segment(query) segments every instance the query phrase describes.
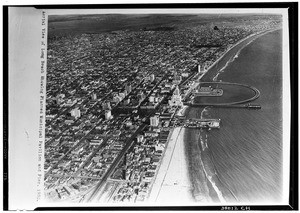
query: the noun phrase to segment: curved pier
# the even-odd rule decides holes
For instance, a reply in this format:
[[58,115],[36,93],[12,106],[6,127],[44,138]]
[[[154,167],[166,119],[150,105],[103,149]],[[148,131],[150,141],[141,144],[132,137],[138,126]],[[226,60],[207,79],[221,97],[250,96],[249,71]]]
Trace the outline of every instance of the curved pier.
[[229,85],[233,85],[243,87],[250,89],[254,92],[254,96],[250,98],[244,100],[232,102],[224,103],[193,103],[195,102],[185,103],[186,104],[192,106],[228,106],[242,104],[250,102],[256,100],[260,95],[260,91],[256,88],[252,86],[244,84],[237,83],[223,82],[199,82],[202,84],[208,84]]

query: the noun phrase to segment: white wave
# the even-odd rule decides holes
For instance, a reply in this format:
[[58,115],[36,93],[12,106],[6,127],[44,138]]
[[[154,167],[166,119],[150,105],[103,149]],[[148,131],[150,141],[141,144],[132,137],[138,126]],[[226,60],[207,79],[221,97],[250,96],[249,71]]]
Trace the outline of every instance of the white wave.
[[203,150],[208,149],[207,140],[207,135],[206,133],[206,137],[203,143],[202,150],[205,151]]
[[206,107],[201,111],[201,115],[200,118],[203,119],[203,117],[204,113],[208,112],[208,107]]
[[222,193],[218,187],[217,187],[215,182],[213,181],[211,176],[208,176],[209,181],[211,182],[212,186],[216,192],[218,196],[218,197],[222,203],[226,203],[226,200],[224,198]]
[[[216,192],[219,199],[222,203],[226,203],[226,200],[225,200],[221,191],[217,186],[215,182],[213,181],[212,177],[208,175],[203,163],[202,159],[202,155],[201,157],[201,163],[203,170],[205,174],[205,175],[210,182],[212,186]],[[202,151],[204,151],[209,148],[208,145],[208,135],[204,132],[202,132],[202,135],[200,132],[200,137],[199,137],[201,145]],[[203,119],[204,114],[209,112],[208,111],[209,107],[205,107],[201,112],[201,117],[199,118]],[[217,176],[215,169],[213,167],[214,172],[216,175]],[[205,137],[204,139],[204,135],[205,133]]]
[[201,162],[203,170],[205,174],[205,175],[210,182],[215,191],[216,192],[219,199],[222,203],[226,203],[226,202],[225,198],[224,198],[222,193],[220,189],[218,188],[216,184],[213,180],[211,176],[207,174],[207,172],[203,164],[203,162],[201,158]]
[[204,146],[205,148],[204,142],[201,137],[200,141],[202,149],[203,152],[204,150]]
[[235,54],[234,59],[237,59],[238,58],[240,53],[242,49],[241,49]]
[[228,66],[228,65],[234,61],[235,59],[236,58],[232,57],[226,62],[225,66],[220,69],[219,72],[224,72],[224,71]]
[[214,82],[218,80],[217,79],[220,73],[217,73],[216,76],[214,76],[213,80]]
[[247,46],[255,40],[256,39],[254,39],[250,41],[241,47],[241,50],[240,48],[236,54],[235,53],[234,59],[238,58],[240,54],[241,51]]
[[223,72],[224,72],[224,71],[228,66],[229,64],[235,60],[235,58],[233,57],[229,59],[223,67],[219,70],[215,76],[214,75],[213,81],[217,81],[219,79],[217,79],[219,75]]
[[225,66],[224,66],[219,70],[215,76],[214,75],[213,81],[217,81],[218,80],[218,76],[223,72],[224,72],[226,68],[227,68],[229,64],[235,61],[235,58],[236,60],[239,56],[241,51],[247,46],[255,40],[256,39],[253,39],[251,40],[240,48],[234,56],[234,57],[231,58],[226,62]]

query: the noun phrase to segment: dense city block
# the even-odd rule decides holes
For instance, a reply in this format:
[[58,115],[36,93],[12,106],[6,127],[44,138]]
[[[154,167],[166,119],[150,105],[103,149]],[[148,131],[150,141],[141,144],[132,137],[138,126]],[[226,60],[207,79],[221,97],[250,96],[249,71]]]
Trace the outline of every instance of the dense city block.
[[[212,64],[234,45],[241,40],[253,34],[280,27],[280,19],[276,16],[265,15],[252,17],[234,16],[213,22],[195,22],[189,23],[188,18],[185,23],[171,23],[153,27],[142,26],[138,29],[130,29],[113,30],[99,33],[49,34],[48,40],[46,119],[45,162],[44,166],[45,174],[45,196],[48,201],[62,201],[83,202],[90,201],[98,193],[102,193],[100,201],[105,202],[138,202],[147,200],[168,144],[168,137],[173,128],[177,125],[175,117],[179,116],[185,99],[195,79],[204,74]],[[98,191],[101,185],[102,191]],[[49,24],[51,27],[51,16]]]

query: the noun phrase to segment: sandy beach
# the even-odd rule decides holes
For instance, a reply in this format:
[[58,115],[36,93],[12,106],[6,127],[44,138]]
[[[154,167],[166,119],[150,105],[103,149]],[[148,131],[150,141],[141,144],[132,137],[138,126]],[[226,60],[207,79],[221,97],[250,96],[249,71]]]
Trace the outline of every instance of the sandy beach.
[[[188,134],[187,136],[187,140],[185,143],[188,150],[188,157],[190,169],[190,173],[191,181],[195,190],[193,193],[195,198],[196,193],[200,192],[201,194],[206,195],[205,190],[201,187],[205,181],[209,187],[209,197],[213,197],[212,195],[218,199],[220,203],[235,203],[240,202],[238,196],[231,190],[235,184],[233,182],[233,186],[229,187],[224,182],[220,180],[219,173],[220,168],[216,168],[211,152],[217,152],[216,150],[202,149],[205,147],[211,147],[210,145],[213,141],[214,145],[217,142],[210,140],[210,141],[206,138],[207,134],[214,135],[214,133],[205,133],[205,131],[200,133],[200,138],[196,141],[194,138],[195,130],[186,130]],[[270,31],[259,33],[245,39],[238,43],[234,46],[219,60],[211,66],[202,80],[205,81],[210,81],[213,79],[217,80],[216,77],[232,62],[238,57],[242,49],[247,46],[256,39],[268,33],[275,31],[276,30],[270,30]],[[188,118],[201,117],[202,119],[202,114],[203,110],[201,109],[196,109],[188,110],[187,116]],[[215,118],[219,118],[219,116],[215,114],[210,115]],[[205,174],[205,178],[200,178],[203,171]],[[196,150],[199,145],[201,150],[197,152]],[[224,159],[219,159],[219,162],[225,161],[223,160],[227,158],[222,158]],[[215,138],[219,141],[223,139],[220,138]],[[222,150],[219,146],[217,150]],[[219,153],[219,157],[224,153]],[[248,134],[245,138],[249,138]],[[239,170],[234,174],[238,174]],[[200,160],[198,155],[201,155]],[[227,169],[222,174],[227,172]],[[243,128],[239,131],[242,132]],[[235,141],[233,138],[231,141]],[[198,167],[200,163],[201,167]],[[216,158],[217,156],[213,156]]]
[[[219,187],[214,186],[215,182],[211,180],[203,174],[195,174],[195,177],[190,177],[189,171],[190,163],[185,153],[185,145],[190,138],[185,138],[185,128],[177,127],[170,133],[169,140],[166,151],[152,188],[149,198],[149,202],[157,204],[168,205],[190,205],[196,201],[200,201],[205,203],[216,202],[216,199],[209,197],[218,197],[219,200],[225,202],[219,190],[215,190]],[[206,80],[214,77],[218,64],[222,59],[227,60],[228,55],[234,55],[258,37],[275,30],[270,30],[263,32],[253,34],[241,40],[231,47],[207,69],[205,75]],[[200,157],[198,152],[196,159],[199,157],[197,166],[206,167],[208,166],[203,164],[203,160],[207,165],[207,156],[203,153],[204,156]],[[177,115],[186,115],[185,110],[189,111],[186,106],[179,111]],[[199,184],[193,183],[192,185],[191,180],[195,181]],[[202,171],[207,176],[206,172],[210,170]],[[212,69],[212,73],[208,74]],[[205,181],[201,185],[201,181]],[[208,183],[206,178],[209,180]],[[237,48],[237,50],[232,50]],[[213,76],[209,75],[213,74]]]
[[161,165],[159,169],[158,174],[154,183],[152,189],[149,199],[149,202],[155,202],[156,204],[169,205],[180,205],[189,204],[194,201],[190,193],[191,189],[191,186],[188,175],[188,167],[185,155],[184,141],[183,138],[185,129],[181,127],[176,127],[173,131],[170,136],[169,141],[166,152]]

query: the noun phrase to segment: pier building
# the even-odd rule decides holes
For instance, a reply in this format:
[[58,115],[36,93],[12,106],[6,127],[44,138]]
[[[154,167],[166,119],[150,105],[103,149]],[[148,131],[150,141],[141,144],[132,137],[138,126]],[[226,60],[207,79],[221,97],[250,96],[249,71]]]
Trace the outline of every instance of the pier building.
[[200,85],[200,88],[199,88],[194,91],[194,95],[195,97],[208,96],[221,96],[223,95],[223,91],[224,90],[220,89],[215,88],[215,89],[210,86],[206,87],[201,87]]

